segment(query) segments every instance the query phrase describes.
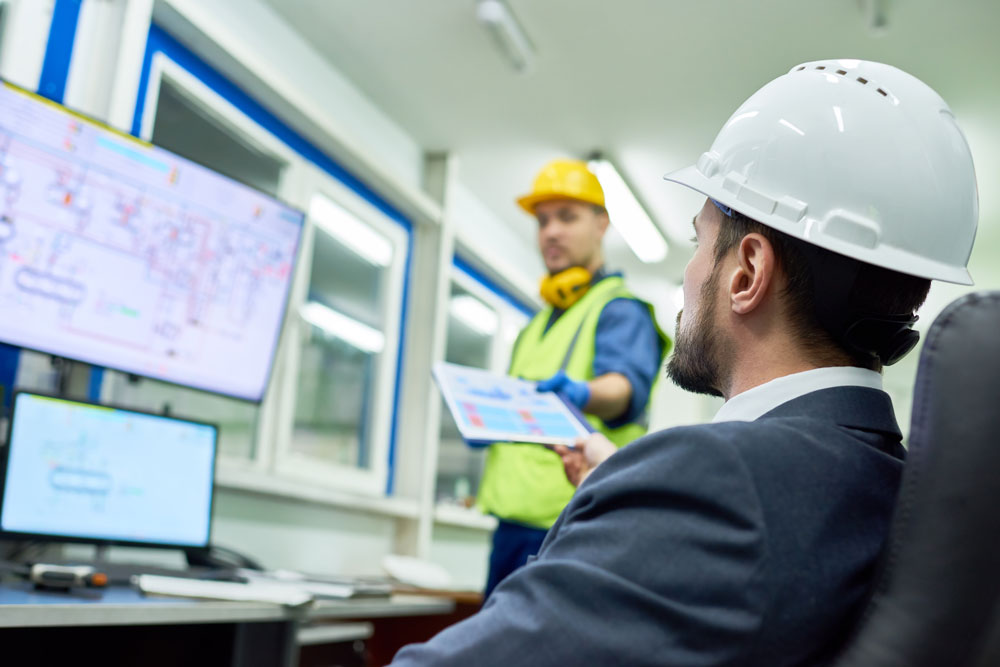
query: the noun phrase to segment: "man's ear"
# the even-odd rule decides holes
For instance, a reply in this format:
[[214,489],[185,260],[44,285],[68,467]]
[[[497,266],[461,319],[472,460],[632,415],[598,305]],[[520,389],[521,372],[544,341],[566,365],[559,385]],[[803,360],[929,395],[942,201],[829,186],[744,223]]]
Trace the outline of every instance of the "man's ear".
[[736,250],[737,266],[732,270],[729,286],[729,297],[732,312],[743,315],[749,314],[759,307],[770,292],[777,278],[777,264],[773,247],[766,237],[757,233],[752,233],[743,237]]

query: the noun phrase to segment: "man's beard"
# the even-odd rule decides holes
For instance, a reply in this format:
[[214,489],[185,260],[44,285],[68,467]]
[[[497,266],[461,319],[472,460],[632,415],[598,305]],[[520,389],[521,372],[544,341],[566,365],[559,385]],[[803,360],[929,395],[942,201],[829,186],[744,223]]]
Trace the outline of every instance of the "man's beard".
[[713,271],[700,293],[700,308],[693,323],[686,330],[682,330],[680,324],[682,313],[678,313],[675,334],[675,349],[667,364],[667,375],[676,385],[687,391],[714,396],[722,396],[720,389],[726,346],[716,326],[714,310],[716,294],[720,275]]

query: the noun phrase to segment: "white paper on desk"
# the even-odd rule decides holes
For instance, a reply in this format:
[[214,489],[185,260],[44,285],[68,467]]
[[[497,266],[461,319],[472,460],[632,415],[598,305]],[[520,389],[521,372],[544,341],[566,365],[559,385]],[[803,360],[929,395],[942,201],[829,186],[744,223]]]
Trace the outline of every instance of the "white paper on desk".
[[551,392],[537,392],[535,383],[478,369],[442,362],[434,364],[433,375],[464,439],[471,444],[484,444],[507,441],[546,444],[571,444],[578,438],[587,436],[591,429],[560,397]]
[[240,574],[248,578],[251,583],[259,583],[263,585],[298,590],[305,592],[316,598],[348,599],[359,594],[359,587],[347,581],[335,583],[311,580],[302,575],[282,577],[271,573],[249,570],[240,570]]
[[146,594],[221,600],[267,602],[291,606],[299,606],[307,604],[313,600],[313,596],[300,588],[262,582],[239,583],[182,578],[153,575],[138,575],[137,584],[140,591]]

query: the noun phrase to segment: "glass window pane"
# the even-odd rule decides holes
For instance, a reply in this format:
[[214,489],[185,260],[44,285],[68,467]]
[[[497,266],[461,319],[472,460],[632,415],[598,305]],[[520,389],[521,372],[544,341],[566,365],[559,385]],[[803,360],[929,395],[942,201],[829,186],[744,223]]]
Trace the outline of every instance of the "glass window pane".
[[[374,260],[347,244],[347,239],[335,237],[323,229],[329,225],[314,214],[316,227],[307,300],[300,312],[306,330],[301,345],[297,382],[294,427],[291,448],[294,453],[330,463],[363,468],[371,467],[371,425],[377,372],[384,352],[390,266],[392,257],[392,243],[352,215],[347,224],[363,225],[363,233],[372,235],[373,242],[389,254]],[[335,211],[336,216],[351,215],[323,198],[324,205],[313,210]]]
[[385,311],[383,305],[387,269],[368,262],[329,235],[318,230],[314,242],[308,300],[319,302],[369,326],[380,330],[384,327]]
[[286,166],[284,162],[259,150],[236,130],[221,120],[203,104],[199,104],[192,96],[167,78],[163,78],[160,85],[151,142],[277,197],[282,172]]
[[[448,362],[485,369],[489,368],[494,338],[497,330],[498,316],[495,310],[456,283],[452,283],[450,298],[445,357]],[[480,483],[484,459],[484,450],[472,449],[465,444],[449,411],[442,400],[439,457],[437,472],[436,498],[438,502],[450,503],[468,507],[472,505]]]
[[309,336],[301,351],[295,409],[295,426],[292,447],[297,453],[336,464],[366,468],[370,465],[370,448],[366,408],[371,403],[376,355],[363,351],[317,327],[310,325]]

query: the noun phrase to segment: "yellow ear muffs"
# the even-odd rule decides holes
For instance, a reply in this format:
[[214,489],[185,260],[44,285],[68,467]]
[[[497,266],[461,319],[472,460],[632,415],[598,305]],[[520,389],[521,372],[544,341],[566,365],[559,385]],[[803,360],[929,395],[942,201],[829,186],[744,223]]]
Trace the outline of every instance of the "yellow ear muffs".
[[540,286],[540,294],[545,301],[555,307],[563,310],[567,309],[584,296],[590,286],[592,275],[586,268],[576,266],[565,270],[553,275],[548,275],[542,278]]

